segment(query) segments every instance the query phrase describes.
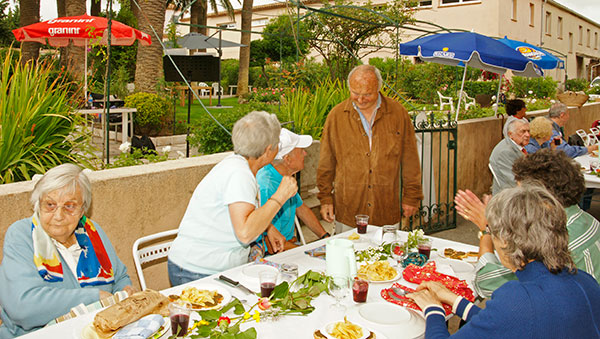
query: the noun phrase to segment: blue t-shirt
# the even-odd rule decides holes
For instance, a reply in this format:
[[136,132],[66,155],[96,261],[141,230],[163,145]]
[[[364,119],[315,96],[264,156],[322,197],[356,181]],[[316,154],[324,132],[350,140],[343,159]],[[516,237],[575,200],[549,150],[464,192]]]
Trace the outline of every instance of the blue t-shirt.
[[[301,206],[303,202],[299,194],[297,193],[285,202],[284,202],[282,207],[273,218],[272,223],[282,234],[288,240],[292,239],[295,235],[294,220],[295,222],[296,209]],[[276,192],[283,178],[283,177],[270,163],[257,172],[256,178],[260,188],[261,206],[265,204],[268,199]],[[263,240],[261,236],[257,241]]]

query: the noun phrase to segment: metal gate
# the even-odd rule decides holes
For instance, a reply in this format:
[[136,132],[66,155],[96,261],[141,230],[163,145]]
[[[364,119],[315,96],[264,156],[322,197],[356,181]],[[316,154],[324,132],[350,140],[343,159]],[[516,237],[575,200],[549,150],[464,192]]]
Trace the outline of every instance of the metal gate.
[[457,124],[449,113],[444,117],[441,112],[421,111],[411,112],[421,161],[422,184],[424,197],[416,214],[407,220],[403,220],[403,228],[413,229],[422,228],[427,234],[456,227],[456,211],[454,205],[454,198],[457,188]]

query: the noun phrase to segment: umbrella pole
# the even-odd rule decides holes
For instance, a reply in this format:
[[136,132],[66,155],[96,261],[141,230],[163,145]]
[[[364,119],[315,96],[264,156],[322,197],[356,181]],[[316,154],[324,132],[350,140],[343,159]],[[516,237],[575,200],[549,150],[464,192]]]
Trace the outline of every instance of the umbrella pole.
[[496,98],[496,106],[494,108],[494,112],[497,117],[498,111],[499,96],[501,89],[502,74],[499,74],[499,83]]
[[84,105],[87,104],[88,100],[88,96],[87,79],[87,57],[88,59],[87,52],[87,40],[85,40],[84,51],[85,68],[84,69]]
[[467,68],[467,64],[465,64],[463,75],[462,84],[461,82],[461,87],[459,95],[459,100],[457,105],[457,109],[455,119],[457,122],[459,113],[461,101],[462,101],[464,86],[466,76]]

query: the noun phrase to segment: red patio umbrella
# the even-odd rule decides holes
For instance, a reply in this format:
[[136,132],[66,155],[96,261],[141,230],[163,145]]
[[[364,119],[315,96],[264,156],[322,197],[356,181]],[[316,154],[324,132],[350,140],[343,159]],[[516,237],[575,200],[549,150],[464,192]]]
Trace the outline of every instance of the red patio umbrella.
[[[91,16],[85,15],[58,18],[33,24],[13,30],[13,34],[18,41],[37,42],[57,47],[66,47],[71,40],[75,46],[87,46],[90,39],[94,42],[106,45],[108,40],[108,18]],[[111,27],[111,45],[132,45],[137,38],[144,45],[151,45],[151,39],[149,35],[117,21],[112,20]],[[85,63],[86,69],[84,83],[84,95],[87,100],[87,51],[85,54]]]

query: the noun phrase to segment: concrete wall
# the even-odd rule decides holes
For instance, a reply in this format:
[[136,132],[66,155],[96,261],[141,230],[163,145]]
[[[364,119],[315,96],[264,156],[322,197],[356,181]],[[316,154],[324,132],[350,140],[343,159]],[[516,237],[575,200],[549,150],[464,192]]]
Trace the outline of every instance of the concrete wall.
[[[170,229],[177,228],[195,187],[213,166],[230,153],[223,153],[145,165],[99,171],[90,174],[93,188],[93,203],[89,216],[100,224],[107,233],[120,258],[127,266],[132,279],[137,287],[137,280],[131,253],[132,244],[139,237]],[[491,175],[487,167],[489,156],[494,146],[501,138],[502,119],[492,118],[461,121],[458,126],[458,188],[468,188],[479,194],[487,192],[491,184]],[[33,182],[22,182],[0,186],[0,248],[2,245],[6,229],[14,222],[33,214],[28,200],[33,186]],[[566,133],[571,134],[581,127],[588,129],[593,121],[600,118],[600,102],[579,108],[571,108],[571,119],[566,128]],[[308,150],[309,154],[305,160],[305,169],[302,173],[302,191],[315,186],[319,144],[317,140]],[[158,265],[145,271],[148,286],[157,289],[168,288],[166,265]],[[545,112],[532,112],[532,116],[545,114]],[[434,157],[440,151],[434,151]]]

